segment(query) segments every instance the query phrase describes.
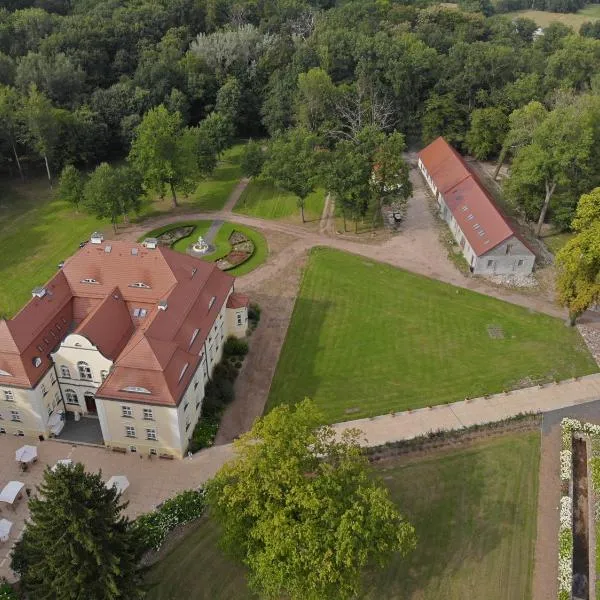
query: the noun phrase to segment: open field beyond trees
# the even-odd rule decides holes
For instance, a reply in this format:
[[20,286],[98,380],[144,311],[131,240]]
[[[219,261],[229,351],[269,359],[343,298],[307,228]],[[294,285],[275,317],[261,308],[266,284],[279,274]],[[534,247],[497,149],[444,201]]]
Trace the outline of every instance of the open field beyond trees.
[[[251,180],[234,208],[234,212],[267,219],[276,219],[293,217],[297,221],[301,220],[300,210],[297,204],[298,198],[293,194],[280,190],[269,182],[258,180]],[[320,220],[323,210],[325,194],[324,189],[319,189],[308,196],[305,203],[305,217],[307,221]]]
[[312,251],[295,305],[293,315],[271,388],[267,409],[282,403],[294,403],[308,396],[315,401],[328,422],[342,421],[460,400],[524,386],[596,372],[598,368],[576,329],[565,327],[563,321],[485,296],[334,250],[319,248]]
[[576,13],[559,13],[546,11],[532,10],[523,10],[507,13],[503,15],[510,18],[514,18],[518,17],[531,19],[540,27],[544,28],[555,22],[559,22],[570,27],[577,33],[583,23],[593,21],[600,19],[600,5],[596,4],[588,4],[585,8],[581,9]]
[[[466,598],[485,598],[489,600],[525,600],[530,598],[535,539],[539,454],[539,432],[520,434],[510,434],[450,452],[436,452],[419,459],[391,459],[375,467],[375,473],[381,476],[401,510],[415,527],[418,539],[417,549],[407,560],[396,556],[386,569],[368,575],[365,599],[374,600],[400,599],[407,600],[462,600]],[[218,545],[218,531],[211,519],[203,518],[149,574],[149,600],[182,600],[187,598],[221,600],[252,598],[245,581],[244,569],[224,556]]]

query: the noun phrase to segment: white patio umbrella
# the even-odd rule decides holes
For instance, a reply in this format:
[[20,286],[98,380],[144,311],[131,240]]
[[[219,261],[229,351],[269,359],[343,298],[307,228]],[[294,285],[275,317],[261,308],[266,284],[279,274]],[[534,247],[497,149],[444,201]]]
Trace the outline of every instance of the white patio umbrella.
[[129,482],[126,476],[120,475],[110,477],[105,486],[109,489],[114,487],[117,491],[120,494],[124,493],[129,486]]
[[27,464],[37,460],[37,447],[29,445],[25,445],[18,449],[15,453],[15,458],[17,462],[23,463]]
[[20,493],[24,486],[24,483],[17,481],[10,481],[4,488],[0,494],[0,502],[4,502],[12,505]]
[[4,542],[8,541],[10,533],[13,523],[5,519],[0,519],[0,542]]
[[55,472],[57,468],[61,465],[67,466],[67,467],[72,465],[73,461],[70,459],[59,459],[56,463],[51,469],[52,472]]

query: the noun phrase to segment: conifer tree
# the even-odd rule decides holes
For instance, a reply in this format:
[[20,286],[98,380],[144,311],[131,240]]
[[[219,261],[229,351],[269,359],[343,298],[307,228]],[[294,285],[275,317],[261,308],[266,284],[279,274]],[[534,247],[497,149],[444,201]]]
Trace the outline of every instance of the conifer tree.
[[30,518],[22,538],[15,547],[12,557],[12,568],[21,578],[21,585],[27,597],[39,600],[110,600],[121,599],[134,600],[142,597],[141,582],[138,565],[143,549],[127,518],[122,514],[127,504],[122,503],[115,488],[107,489],[100,474],[85,473],[82,463],[71,466],[59,466],[54,473],[47,469],[37,495],[29,500]]

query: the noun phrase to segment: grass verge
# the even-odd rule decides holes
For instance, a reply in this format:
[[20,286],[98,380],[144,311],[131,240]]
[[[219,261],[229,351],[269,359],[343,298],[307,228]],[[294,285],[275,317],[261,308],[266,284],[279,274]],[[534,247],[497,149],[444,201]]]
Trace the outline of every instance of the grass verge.
[[597,372],[598,368],[576,329],[565,327],[561,320],[489,297],[331,249],[317,248],[311,252],[269,395],[267,410],[281,403],[294,403],[308,396],[314,400],[330,423],[471,398],[546,381]]
[[[234,212],[267,219],[291,218],[295,221],[301,221],[300,211],[297,204],[298,198],[293,194],[282,191],[269,182],[254,178],[247,186],[235,207]],[[307,221],[320,220],[323,210],[325,197],[325,192],[322,188],[307,196],[305,204],[305,217]]]
[[[423,458],[391,460],[373,467],[375,474],[382,477],[394,500],[416,528],[418,543],[416,551],[406,559],[396,556],[384,570],[367,573],[364,599],[390,600],[400,598],[404,600],[484,598],[488,600],[523,600],[530,598],[536,530],[539,454],[539,432],[507,435],[454,451],[434,452]],[[218,529],[209,518],[202,518],[170,553],[150,571],[148,600],[182,600],[188,598],[219,600],[254,598],[247,589],[244,568],[224,556],[218,545]]]

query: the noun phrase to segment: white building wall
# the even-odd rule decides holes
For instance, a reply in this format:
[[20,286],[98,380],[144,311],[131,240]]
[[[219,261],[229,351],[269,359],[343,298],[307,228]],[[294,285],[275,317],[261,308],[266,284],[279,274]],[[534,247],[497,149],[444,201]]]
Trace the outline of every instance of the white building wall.
[[[77,334],[70,334],[64,340],[56,352],[52,354],[66,410],[83,414],[88,414],[85,398],[86,392],[94,394],[103,381],[103,376],[108,375],[112,366],[112,361],[103,356],[96,346],[84,337]],[[89,366],[92,379],[85,379],[80,376],[78,365],[82,361]],[[73,391],[77,397],[77,404],[72,404],[68,398],[71,394],[66,391]],[[63,367],[68,369],[69,377],[64,376]]]

